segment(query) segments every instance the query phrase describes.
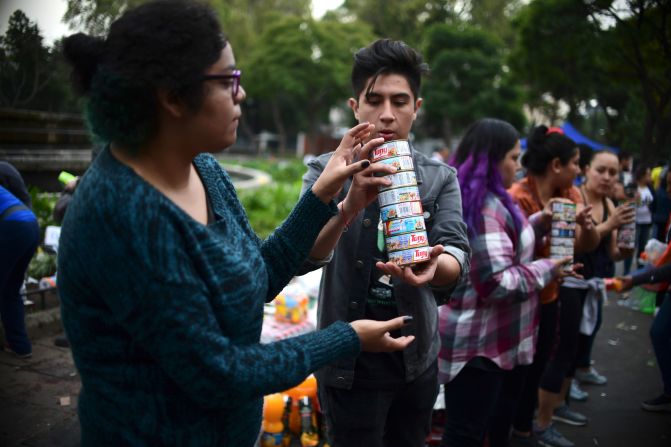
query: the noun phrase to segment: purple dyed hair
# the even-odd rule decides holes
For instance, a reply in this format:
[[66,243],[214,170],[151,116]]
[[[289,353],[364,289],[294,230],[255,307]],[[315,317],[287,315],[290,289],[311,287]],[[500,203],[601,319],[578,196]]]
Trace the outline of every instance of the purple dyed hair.
[[517,206],[504,188],[502,179],[497,165],[515,145],[519,139],[519,135],[512,125],[502,120],[487,118],[478,121],[468,128],[450,163],[456,168],[462,196],[462,203],[464,220],[468,226],[469,235],[473,237],[482,229],[478,227],[481,223],[482,209],[487,194],[491,193],[498,197],[512,216],[517,234],[521,231],[523,218]]

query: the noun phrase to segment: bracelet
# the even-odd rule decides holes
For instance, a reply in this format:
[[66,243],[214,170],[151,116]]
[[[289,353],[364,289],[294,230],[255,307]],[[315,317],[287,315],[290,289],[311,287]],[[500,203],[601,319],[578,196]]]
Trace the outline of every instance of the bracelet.
[[344,200],[340,202],[339,202],[337,206],[338,209],[345,224],[345,228],[348,229],[350,223],[354,216],[352,216],[348,218],[345,213],[344,208]]

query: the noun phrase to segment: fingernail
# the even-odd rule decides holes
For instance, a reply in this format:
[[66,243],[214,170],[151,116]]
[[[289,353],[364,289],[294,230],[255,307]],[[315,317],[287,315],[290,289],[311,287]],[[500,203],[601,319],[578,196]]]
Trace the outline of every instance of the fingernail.
[[404,324],[408,324],[412,322],[414,319],[414,317],[412,316],[407,315],[403,317],[403,322]]
[[365,160],[361,162],[362,169],[365,169],[369,167],[370,166],[370,162],[369,160]]

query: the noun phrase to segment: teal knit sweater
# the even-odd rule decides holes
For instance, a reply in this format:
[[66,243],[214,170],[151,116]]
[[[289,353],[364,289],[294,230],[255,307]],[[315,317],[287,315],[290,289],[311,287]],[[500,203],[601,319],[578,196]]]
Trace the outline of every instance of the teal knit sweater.
[[82,180],[65,217],[60,241],[58,275],[63,322],[82,381],[79,409],[83,446],[148,446],[169,445],[192,446],[252,446],[260,430],[262,395],[287,389],[301,382],[309,373],[340,358],[358,355],[360,343],[351,326],[340,321],[324,330],[266,345],[259,344],[264,302],[272,300],[302,264],[322,227],[336,211],[323,203],[310,191],[303,195],[288,219],[264,242],[254,235],[228,176],[211,155],[199,155],[194,161],[209,196],[216,219],[210,226],[201,225],[105,150],[100,154]]

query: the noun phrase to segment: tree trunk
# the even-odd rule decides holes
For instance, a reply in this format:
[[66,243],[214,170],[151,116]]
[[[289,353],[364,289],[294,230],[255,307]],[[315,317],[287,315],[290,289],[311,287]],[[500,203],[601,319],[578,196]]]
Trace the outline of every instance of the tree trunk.
[[283,122],[279,105],[277,99],[273,99],[271,102],[271,108],[273,120],[279,140],[279,155],[284,157],[286,150],[286,131]]

